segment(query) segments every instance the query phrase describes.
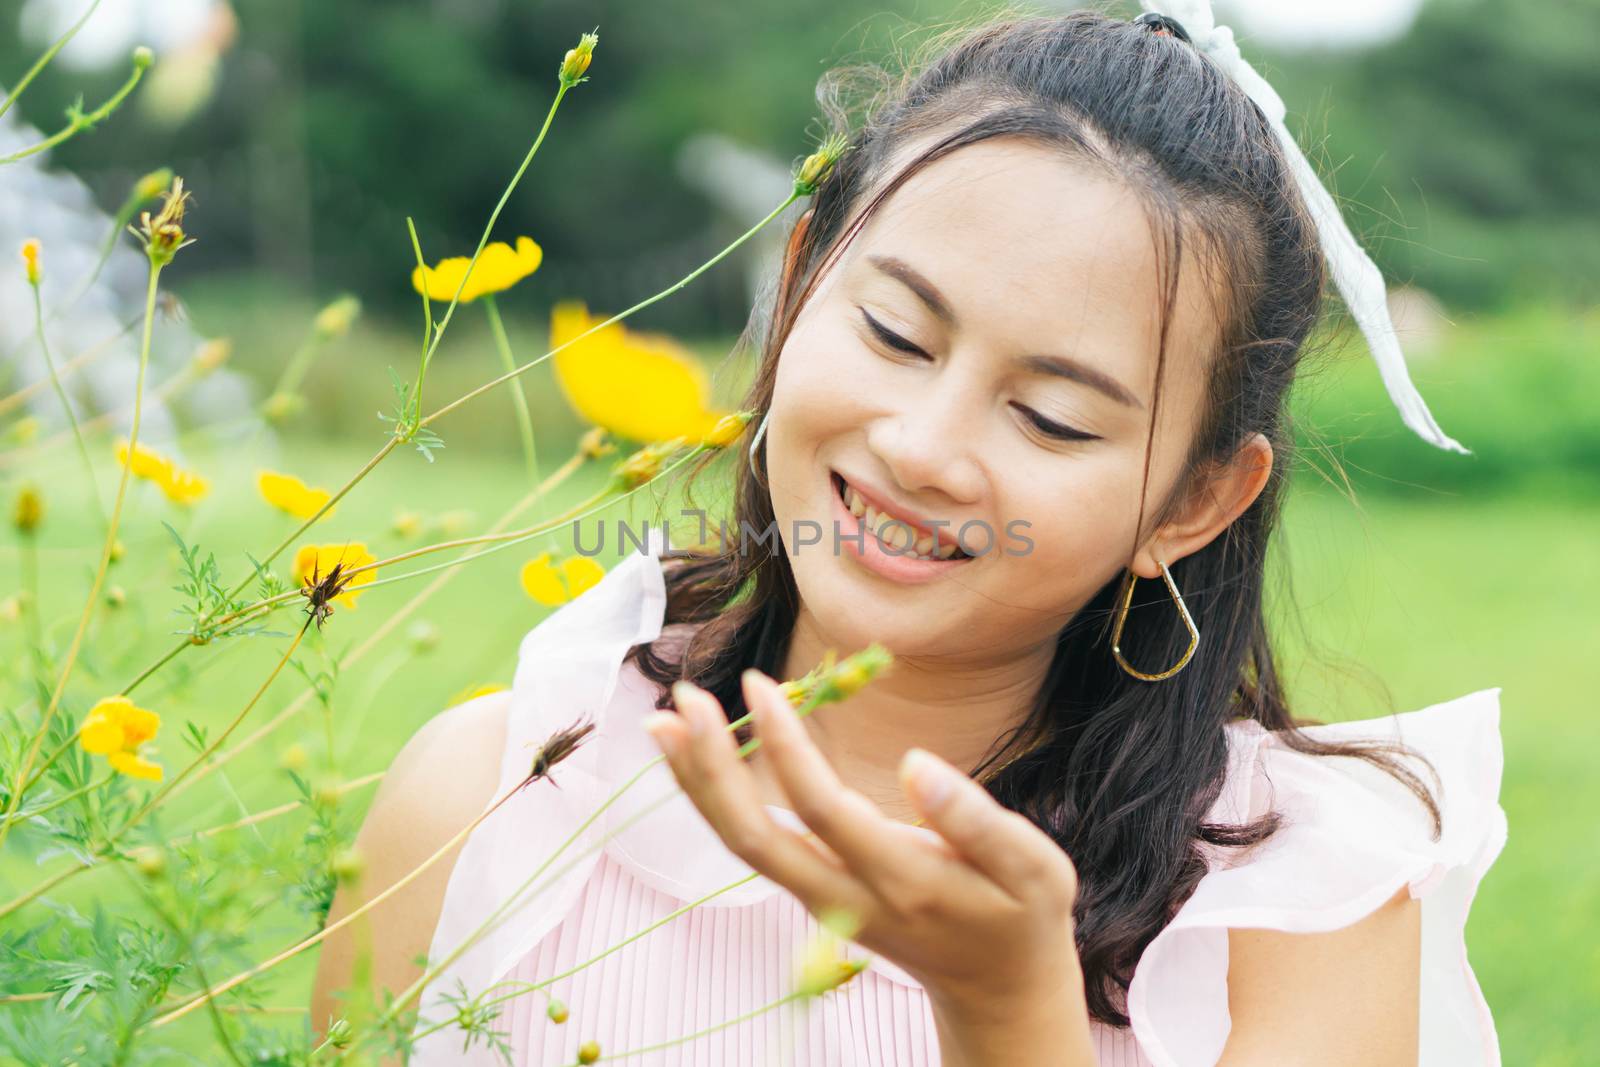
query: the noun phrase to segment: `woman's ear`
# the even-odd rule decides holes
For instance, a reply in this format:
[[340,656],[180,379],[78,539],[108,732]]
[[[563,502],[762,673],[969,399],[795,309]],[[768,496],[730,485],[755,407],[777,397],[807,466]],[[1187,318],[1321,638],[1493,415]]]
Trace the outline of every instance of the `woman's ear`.
[[807,208],[795,223],[788,240],[782,270],[779,281],[778,300],[774,322],[782,322],[786,309],[791,288],[798,283],[798,266],[800,254],[814,213],[815,208]]
[[1274,460],[1274,452],[1267,438],[1259,432],[1252,435],[1236,451],[1229,461],[1212,469],[1188,496],[1177,516],[1161,528],[1135,556],[1133,571],[1142,578],[1161,578],[1158,558],[1170,566],[1179,559],[1203,548],[1219,535],[1253,503],[1268,481]]

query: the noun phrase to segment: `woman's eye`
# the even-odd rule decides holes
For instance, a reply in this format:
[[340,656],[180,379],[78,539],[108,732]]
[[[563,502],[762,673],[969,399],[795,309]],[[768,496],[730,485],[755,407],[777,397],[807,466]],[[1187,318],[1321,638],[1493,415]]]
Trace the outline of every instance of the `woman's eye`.
[[893,349],[909,354],[924,356],[928,355],[922,349],[902,336],[886,328],[863,308],[858,308],[868,326],[881,342]]
[[1013,404],[1038,431],[1054,439],[1078,441],[1099,440],[1100,436],[1080,430],[1068,425],[1056,422],[1025,406]]

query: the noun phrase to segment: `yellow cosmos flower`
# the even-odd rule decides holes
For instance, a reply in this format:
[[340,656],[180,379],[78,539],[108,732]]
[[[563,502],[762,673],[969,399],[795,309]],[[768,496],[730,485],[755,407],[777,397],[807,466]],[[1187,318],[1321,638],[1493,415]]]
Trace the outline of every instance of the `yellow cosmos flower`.
[[[172,468],[172,461],[141,441],[133,450],[131,465],[131,473],[135,477],[158,482],[164,478]],[[116,444],[116,457],[120,465],[130,466],[128,439],[124,439]]]
[[[299,548],[290,567],[296,585],[308,586],[318,579],[325,579],[335,565],[342,565],[343,573],[377,562],[364,543],[351,542],[316,546],[306,545]],[[363,586],[375,580],[376,568],[358,574],[332,601],[353,608]]]
[[[553,359],[555,378],[571,406],[584,418],[622,438],[647,444],[682,436],[696,442],[711,434],[726,413],[709,407],[709,380],[698,360],[683,346],[663,334],[636,333],[625,329],[623,323],[614,323],[557,352]],[[550,347],[555,350],[605,319],[591,317],[582,301],[563,301],[552,309]]]
[[521,582],[528,595],[539,603],[549,606],[558,606],[576,598],[601,580],[605,574],[604,568],[589,556],[573,556],[554,564],[550,553],[544,553],[525,564],[521,571]]
[[157,483],[168,498],[179,505],[188,506],[205,496],[209,492],[210,482],[196,472],[171,467],[165,477]]
[[[328,490],[309,487],[301,480],[288,474],[264,470],[260,470],[257,477],[258,491],[267,504],[285,512],[294,518],[303,521],[311,518],[332,497]],[[336,509],[331,507],[326,514],[331,515]]]
[[[492,242],[484,247],[459,298],[463,304],[484,295],[504,291],[537,270],[542,263],[542,248],[530,238],[518,237],[515,250],[504,242]],[[433,269],[420,264],[412,270],[412,286],[420,293],[425,291],[430,300],[447,302],[454,297],[471,261],[469,257],[452,257],[442,260]]]
[[161,719],[157,713],[135,706],[127,696],[117,695],[102,699],[94,705],[80,726],[78,736],[80,747],[90,754],[105,755],[113,770],[126,775],[153,781],[161,781],[162,767],[140,756],[136,750],[154,737],[160,727]]
[[21,249],[21,253],[25,266],[25,271],[28,283],[33,286],[38,286],[41,276],[39,261],[41,246],[40,241],[34,237],[23,242]]

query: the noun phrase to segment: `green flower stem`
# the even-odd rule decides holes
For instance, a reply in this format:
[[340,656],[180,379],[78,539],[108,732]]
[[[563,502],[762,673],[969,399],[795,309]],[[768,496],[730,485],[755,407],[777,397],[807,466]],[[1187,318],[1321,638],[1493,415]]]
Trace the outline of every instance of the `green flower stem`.
[[453,296],[442,319],[433,330],[432,339],[423,355],[412,395],[419,413],[426,371],[460,301],[460,297],[504,207],[536,154],[570,85],[563,81],[559,86],[539,132],[492,212]]
[[0,158],[0,165],[13,163],[56,146],[99,123],[111,115],[141,80],[147,65],[136,62],[129,77],[119,90],[98,108],[88,114],[74,113],[65,127],[37,144]]
[[[513,405],[518,424],[529,479],[536,482],[539,476],[535,437],[526,394],[521,382],[509,382]],[[514,372],[516,364],[494,294],[484,295],[483,300],[498,354],[507,372]]]
[[95,508],[103,527],[107,523],[91,459],[78,421],[69,397],[62,384],[49,347],[45,329],[42,303],[39,284],[32,285],[35,329],[38,341],[45,360],[49,378],[61,404],[72,435],[76,442],[80,457],[86,473]]
[[[116,333],[84,350],[66,361],[60,368],[61,378],[64,382],[84,366],[109,351],[140,322],[139,315],[134,315],[120,325]],[[41,379],[16,390],[0,399],[0,416],[4,416],[25,404],[32,396],[48,387],[49,381]]]
[[[717,1023],[692,1033],[650,1045],[613,1053],[603,1053],[594,1063],[640,1055],[681,1045],[749,1020],[807,996],[804,991],[796,991],[735,1017]],[[582,1067],[582,1061],[575,1061],[570,1067]]]
[[571,345],[601,329],[623,320],[687,286],[690,282],[738,248],[778,216],[800,196],[792,192],[787,198],[760,221],[711,258],[672,285],[602,322],[591,327],[562,345],[525,364],[515,367],[499,377],[476,388],[440,408],[421,420],[419,426],[425,427],[476,397],[523,373]]
[[49,64],[60,51],[79,31],[100,5],[101,0],[92,0],[89,6],[75,23],[68,28],[39,58],[34,64],[19,80],[0,104],[0,116],[4,115],[13,105],[39,73]]
[[142,416],[142,400],[151,344],[156,297],[161,265],[151,261],[145,304],[145,316],[135,388],[135,400],[129,439],[130,463],[124,464],[100,560],[80,619],[68,650],[65,664],[40,723],[15,776],[11,796],[5,814],[7,821],[0,821],[0,845],[4,842],[10,827],[9,817],[20,805],[22,798],[21,784],[28,780],[35,759],[56,713],[82,646],[83,639],[97,604],[115,544],[117,531],[131,475],[131,457],[137,446]]
[[39,808],[22,812],[8,821],[24,822],[44,814],[68,802],[105,785],[113,779],[115,774],[110,774],[105,777],[87,784],[56,798]]

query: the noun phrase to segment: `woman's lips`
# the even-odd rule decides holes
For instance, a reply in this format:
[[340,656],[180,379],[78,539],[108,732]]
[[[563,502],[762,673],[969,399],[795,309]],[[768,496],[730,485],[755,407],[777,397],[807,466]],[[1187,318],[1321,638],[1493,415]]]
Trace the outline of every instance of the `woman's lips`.
[[929,581],[971,561],[973,557],[956,550],[957,554],[947,559],[926,559],[912,555],[909,550],[893,549],[881,542],[873,530],[867,528],[865,516],[857,517],[850,510],[842,493],[846,484],[840,475],[830,472],[832,509],[837,531],[836,540],[840,555],[848,554],[871,572],[894,581],[907,584]]

